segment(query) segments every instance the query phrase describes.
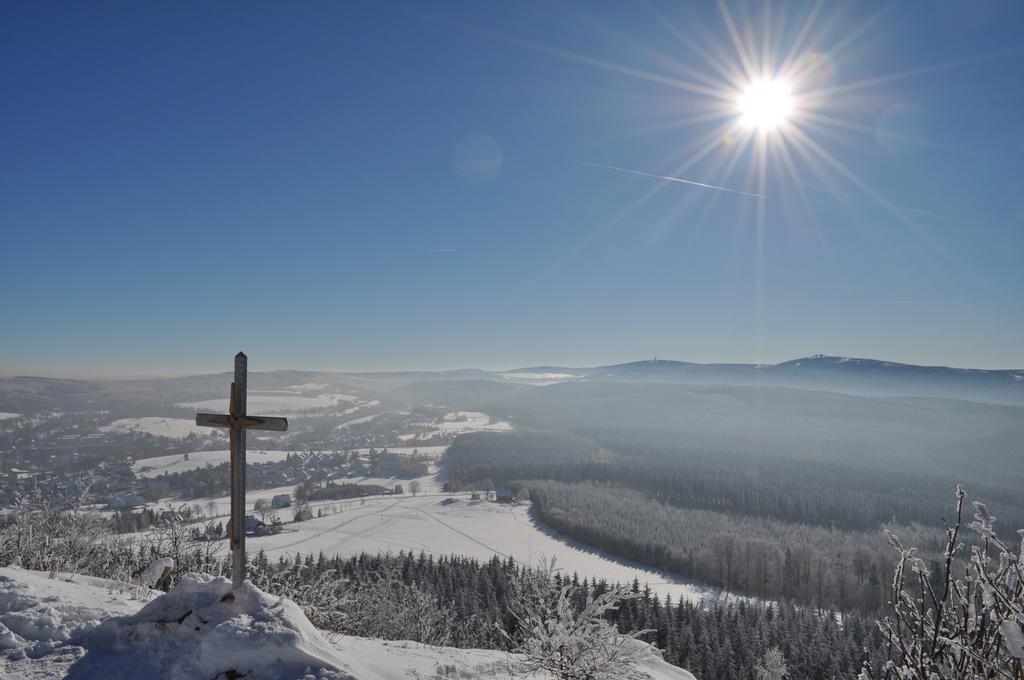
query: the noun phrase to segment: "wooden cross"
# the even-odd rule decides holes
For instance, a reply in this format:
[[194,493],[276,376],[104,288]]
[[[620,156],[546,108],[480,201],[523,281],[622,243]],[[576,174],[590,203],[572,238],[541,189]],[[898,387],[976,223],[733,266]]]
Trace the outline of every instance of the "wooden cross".
[[231,388],[228,414],[197,413],[195,419],[197,426],[229,427],[230,439],[231,512],[229,528],[229,537],[232,554],[232,575],[233,587],[240,587],[245,579],[246,562],[245,554],[246,429],[278,431],[286,431],[288,426],[287,419],[279,417],[249,416],[246,412],[247,386],[247,356],[240,351],[235,357],[234,378]]

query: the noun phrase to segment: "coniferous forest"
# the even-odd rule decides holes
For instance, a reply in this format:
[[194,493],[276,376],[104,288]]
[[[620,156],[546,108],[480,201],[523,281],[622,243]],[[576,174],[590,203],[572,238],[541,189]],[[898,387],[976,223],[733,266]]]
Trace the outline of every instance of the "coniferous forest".
[[[936,475],[921,475],[801,458],[689,449],[681,435],[645,431],[585,430],[575,433],[480,433],[459,437],[447,453],[452,486],[473,489],[485,484],[509,487],[532,500],[534,520],[569,537],[622,557],[737,593],[791,601],[821,610],[875,612],[886,604],[886,585],[892,580],[892,554],[882,531],[891,528],[917,549],[936,574],[945,535],[940,528],[956,480]],[[1024,527],[1024,501],[1021,490],[972,484],[972,496],[986,501],[1005,527]]]
[[[821,616],[815,610],[784,603],[770,604],[737,600],[695,603],[666,601],[635,583],[630,586],[638,596],[623,602],[613,619],[621,631],[650,630],[644,639],[657,645],[668,662],[689,670],[699,677],[732,680],[756,677],[756,666],[767,650],[777,647],[786,657],[791,679],[833,678],[837,680],[856,679],[865,660],[877,669],[884,664],[883,640],[874,619],[858,615]],[[394,588],[406,588],[406,600],[416,599],[410,594],[425,595],[450,624],[454,636],[445,640],[446,644],[462,647],[508,649],[508,640],[499,630],[515,630],[516,620],[510,615],[511,579],[524,568],[513,561],[495,557],[485,563],[459,556],[437,557],[407,553],[396,555],[362,555],[345,559],[308,555],[271,561],[261,554],[253,558],[253,581],[287,593],[303,606],[302,589],[288,584],[313,583],[322,575],[345,580],[353,591],[379,583],[382,573],[394,576]],[[588,597],[595,596],[615,585],[602,581],[592,582],[577,575],[559,573],[556,578],[561,583],[577,585],[574,606],[581,608]],[[347,617],[337,626],[337,632],[358,635],[380,633],[360,628],[357,617]],[[415,638],[415,630],[392,631],[392,636]]]

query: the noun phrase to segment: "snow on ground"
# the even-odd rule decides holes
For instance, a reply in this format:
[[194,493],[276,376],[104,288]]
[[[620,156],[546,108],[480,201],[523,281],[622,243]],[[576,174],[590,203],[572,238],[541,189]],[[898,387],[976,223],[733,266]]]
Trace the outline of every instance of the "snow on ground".
[[306,391],[321,391],[326,390],[330,385],[326,383],[303,383],[301,384],[286,386],[285,389],[291,391],[303,392]]
[[[249,413],[274,415],[280,413],[291,413],[314,409],[326,408],[335,406],[342,402],[353,402],[359,400],[355,396],[334,393],[311,396],[303,396],[295,394],[276,394],[272,392],[250,392],[247,396],[247,409]],[[219,398],[181,403],[177,406],[196,409],[198,411],[221,412],[227,412],[228,406],[228,398]]]
[[[185,454],[176,454],[144,459],[134,462],[132,466],[133,471],[139,478],[151,478],[159,476],[165,473],[170,474],[203,468],[209,465],[215,466],[229,461],[231,455],[227,449],[217,451],[198,451]],[[285,460],[290,451],[280,451],[248,450],[247,455],[247,463],[256,463],[277,462]]]
[[20,417],[21,414],[17,413],[5,412],[0,412],[0,420],[11,419]]
[[398,436],[401,441],[428,440],[440,436],[482,431],[510,431],[512,428],[511,424],[505,421],[492,421],[488,415],[478,412],[459,411],[447,414],[440,422],[416,423],[420,426],[433,428],[431,431],[405,434]]
[[8,567],[0,569],[0,678],[39,678],[64,677],[65,669],[81,656],[82,650],[71,642],[78,631],[93,628],[106,618],[135,612],[144,602],[106,589],[104,580],[85,576],[75,577],[74,581],[47,578],[46,574]]
[[337,431],[343,430],[355,425],[369,422],[379,416],[381,414],[371,414],[366,416],[358,417],[341,424],[334,428]]
[[[632,582],[634,577],[660,594],[693,601],[715,598],[722,594],[718,590],[614,556],[557,533],[535,519],[528,504],[514,505],[468,500],[468,494],[446,494],[441,491],[447,475],[438,462],[446,447],[418,447],[418,454],[433,458],[428,475],[417,478],[422,491],[415,497],[411,496],[410,479],[390,477],[352,476],[338,481],[391,487],[402,484],[405,494],[312,502],[309,506],[314,516],[322,511],[324,516],[293,524],[294,507],[279,509],[278,516],[287,523],[282,534],[248,538],[248,549],[253,552],[263,549],[270,556],[316,553],[347,556],[367,553],[410,551],[441,555],[458,554],[485,560],[492,556],[511,557],[523,563],[536,564],[544,557],[556,557],[559,568],[569,573],[576,572],[582,577],[596,577],[622,583]],[[231,510],[228,496],[192,499],[188,504],[197,505],[205,512],[225,517]],[[294,485],[247,492],[247,507],[251,509],[259,498],[269,500],[279,494],[294,494]],[[388,448],[395,453],[412,454],[413,448]],[[227,452],[219,452],[226,462]]]
[[[512,670],[521,678],[521,658],[496,651],[433,647],[406,641],[395,642],[340,636],[329,638],[314,627],[293,602],[262,592],[248,583],[232,592],[229,581],[202,576],[187,577],[172,590],[146,602],[112,595],[102,580],[78,576],[71,581],[49,578],[43,573],[3,567],[0,578],[0,677],[46,680],[65,677],[79,680],[124,677],[178,680],[200,677],[230,677],[240,673],[251,680],[304,678],[378,680],[400,680],[456,677],[469,680],[510,676]],[[692,675],[658,660],[650,660],[637,670],[637,680],[694,680]]]
[[247,539],[248,550],[255,552],[262,549],[272,558],[284,554],[306,553],[349,556],[361,553],[412,551],[441,555],[456,554],[486,560],[495,555],[514,558],[523,563],[535,564],[543,557],[555,557],[559,568],[568,573],[577,572],[581,578],[595,576],[615,582],[630,583],[635,578],[663,596],[670,593],[677,602],[681,597],[693,601],[717,597],[719,592],[667,573],[658,571],[621,559],[563,536],[535,521],[529,506],[467,500],[466,495],[437,494],[436,477],[431,489],[426,478],[420,478],[425,492],[413,498],[409,492],[408,480],[401,481],[407,492],[403,495],[332,502],[344,509],[339,513],[285,526],[289,530],[275,535]]
[[502,379],[520,382],[536,386],[545,386],[568,380],[575,378],[573,374],[549,372],[512,372],[501,374]]
[[179,418],[153,417],[137,417],[120,419],[99,429],[104,432],[134,432],[147,433],[152,435],[178,439],[183,439],[193,433],[202,436],[208,436],[211,432],[210,428],[196,426],[194,420]]
[[[347,483],[365,485],[376,485],[391,489],[396,484],[401,484],[408,495],[411,478],[364,476],[352,476],[336,480],[337,483]],[[214,515],[226,517],[230,514],[230,501],[228,496],[189,499],[187,505],[197,505],[208,515],[212,509]],[[295,484],[246,492],[246,503],[251,515],[257,499],[265,499],[271,501],[277,495],[288,494],[294,499]],[[343,512],[361,506],[360,499],[310,501],[309,507],[315,516],[320,509],[326,514],[339,510]],[[444,480],[444,473],[433,468],[431,473],[414,479],[420,483],[423,494],[440,494]],[[291,522],[295,507],[279,509],[278,513],[282,521]],[[169,506],[176,507],[183,501],[169,501]],[[365,503],[372,503],[377,496],[368,496]],[[420,450],[440,449],[443,451],[444,447],[424,447]],[[403,449],[389,449],[401,453]],[[410,453],[413,449],[404,449]],[[364,454],[368,449],[362,449]]]

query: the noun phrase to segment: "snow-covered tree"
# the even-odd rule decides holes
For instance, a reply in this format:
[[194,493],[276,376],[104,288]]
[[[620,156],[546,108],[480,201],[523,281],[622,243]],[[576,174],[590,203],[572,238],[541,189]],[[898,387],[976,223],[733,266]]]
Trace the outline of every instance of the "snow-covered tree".
[[960,540],[965,492],[958,484],[956,492],[956,522],[946,528],[947,540],[941,572],[935,576],[913,548],[905,548],[894,534],[889,534],[889,542],[899,553],[892,589],[891,613],[878,624],[889,644],[890,660],[879,672],[866,665],[861,677],[907,680],[968,679],[994,679],[1019,680],[1024,674],[1024,530],[1016,532],[1022,538],[1020,547],[1015,549],[998,537],[994,527],[995,520],[984,504],[976,502],[974,520],[968,525],[978,536],[978,543],[967,548]]
[[589,592],[582,611],[572,605],[580,587],[569,584],[560,587],[556,585],[554,560],[542,562],[536,570],[524,570],[513,582],[514,600],[512,614],[518,627],[514,633],[505,633],[532,670],[542,670],[561,680],[605,680],[629,678],[639,663],[658,655],[657,649],[637,638],[650,631],[636,631],[626,635],[620,634],[605,616],[618,610],[621,601],[640,597],[625,587],[613,589],[596,596]]
[[778,647],[771,647],[765,653],[758,662],[755,667],[756,676],[757,680],[783,680],[788,676],[789,672],[783,653]]

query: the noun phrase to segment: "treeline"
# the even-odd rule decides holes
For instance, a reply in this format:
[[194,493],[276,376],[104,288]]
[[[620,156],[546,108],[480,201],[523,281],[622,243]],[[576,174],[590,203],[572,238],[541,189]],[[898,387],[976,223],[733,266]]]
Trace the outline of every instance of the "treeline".
[[[785,604],[671,602],[633,583],[633,591],[640,596],[623,603],[612,619],[623,632],[647,628],[652,632],[644,638],[662,650],[666,661],[693,672],[698,677],[734,680],[756,677],[756,665],[768,649],[776,646],[785,654],[791,680],[826,678],[841,680],[856,678],[866,656],[877,669],[884,663],[881,637],[873,620],[854,615],[822,617],[807,609]],[[522,567],[511,560],[492,559],[486,562],[458,556],[434,557],[421,554],[362,555],[345,558],[283,557],[274,562],[259,554],[250,563],[254,582],[312,583],[326,573],[348,581],[354,591],[378,583],[383,574],[392,574],[403,584],[424,593],[449,616],[455,635],[450,644],[468,648],[507,649],[508,641],[497,629],[515,630],[516,623],[511,614],[512,578]],[[613,585],[566,574],[557,576],[558,584],[579,586],[574,606],[581,610],[585,599],[607,591]],[[346,630],[343,622],[338,633],[359,634],[359,630]],[[302,605],[300,586],[297,601]]]
[[[686,508],[699,508],[850,530],[874,531],[887,522],[933,524],[945,511],[954,480],[934,475],[914,475],[814,460],[794,454],[791,458],[687,448],[679,434],[632,430],[586,430],[584,436],[538,433],[478,433],[460,436],[449,449],[446,464],[455,485],[491,479],[499,486],[526,479],[548,479],[566,482],[590,481],[626,486],[673,505]],[[975,495],[986,500],[993,512],[1008,526],[1024,526],[1024,490],[972,485]]]
[[[586,430],[577,434],[521,433],[478,433],[460,436],[448,450],[446,462],[452,488],[472,488],[485,481],[517,491],[525,487],[536,504],[537,519],[568,536],[620,556],[722,588],[761,597],[789,599],[818,608],[874,612],[885,604],[884,588],[890,579],[888,550],[881,529],[896,525],[929,562],[942,550],[943,533],[920,528],[934,525],[946,515],[953,481],[937,476],[918,476],[800,458],[688,449],[680,433],[622,430]],[[1022,490],[977,486],[971,489],[1007,527],[1024,526]]]
[[[834,607],[842,611],[873,612],[885,603],[885,586],[891,579],[891,553],[879,532],[843,532],[821,527],[700,510],[677,508],[625,488],[587,482],[570,484],[545,480],[526,481],[539,520],[566,535],[608,552],[724,589],[771,599],[790,599],[824,610]],[[939,544],[940,532],[902,526],[898,532],[914,545]],[[922,551],[921,556],[934,561],[935,554]]]

